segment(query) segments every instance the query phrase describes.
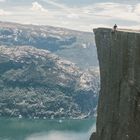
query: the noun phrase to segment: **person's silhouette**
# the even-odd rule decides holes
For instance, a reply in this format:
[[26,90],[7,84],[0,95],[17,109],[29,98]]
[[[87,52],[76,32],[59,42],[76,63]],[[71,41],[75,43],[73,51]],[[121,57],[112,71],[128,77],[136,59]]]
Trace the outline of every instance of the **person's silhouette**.
[[117,25],[115,24],[113,28],[115,32],[117,29]]

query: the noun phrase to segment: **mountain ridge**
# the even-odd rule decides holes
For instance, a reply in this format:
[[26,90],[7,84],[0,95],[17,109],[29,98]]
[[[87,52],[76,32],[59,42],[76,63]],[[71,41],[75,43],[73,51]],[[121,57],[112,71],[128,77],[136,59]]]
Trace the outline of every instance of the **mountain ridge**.
[[83,69],[88,68],[91,66],[94,67],[98,67],[98,64],[96,50],[94,41],[92,33],[78,32],[78,31],[63,29],[65,28],[59,28],[48,26],[42,26],[26,25],[10,23],[0,22],[0,46],[5,45],[9,47],[20,46],[32,46],[41,49],[45,49],[50,51],[58,55],[63,58],[73,62],[79,67]]

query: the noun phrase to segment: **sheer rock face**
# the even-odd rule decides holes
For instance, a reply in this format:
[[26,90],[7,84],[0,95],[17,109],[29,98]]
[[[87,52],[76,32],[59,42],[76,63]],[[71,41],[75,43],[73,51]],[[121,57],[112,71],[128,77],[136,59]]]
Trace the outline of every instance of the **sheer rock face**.
[[111,29],[102,28],[94,29],[97,48],[100,67],[101,79],[101,88],[99,101],[98,110],[97,125],[96,140],[140,140],[140,32],[129,30],[119,30],[113,33]]

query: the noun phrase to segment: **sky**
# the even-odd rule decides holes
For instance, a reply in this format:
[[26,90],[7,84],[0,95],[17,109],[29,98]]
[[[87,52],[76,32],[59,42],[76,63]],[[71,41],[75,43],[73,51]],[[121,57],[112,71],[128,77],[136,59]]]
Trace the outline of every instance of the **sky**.
[[128,28],[139,29],[140,27],[140,1],[138,0],[0,0],[0,20],[25,24],[46,25],[52,25],[52,26],[68,28],[76,30],[85,31],[92,31],[93,28],[102,27],[112,27],[115,23],[117,24],[119,28]]

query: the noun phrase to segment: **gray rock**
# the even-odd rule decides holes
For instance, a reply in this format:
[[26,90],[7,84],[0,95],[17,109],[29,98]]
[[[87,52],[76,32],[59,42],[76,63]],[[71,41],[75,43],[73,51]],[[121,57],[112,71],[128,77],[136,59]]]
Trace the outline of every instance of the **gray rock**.
[[140,32],[129,30],[119,30],[115,33],[110,29],[103,28],[99,28],[94,30],[98,54],[99,64],[100,62],[101,84],[101,88],[98,109],[97,126],[96,139],[99,140],[140,140]]

